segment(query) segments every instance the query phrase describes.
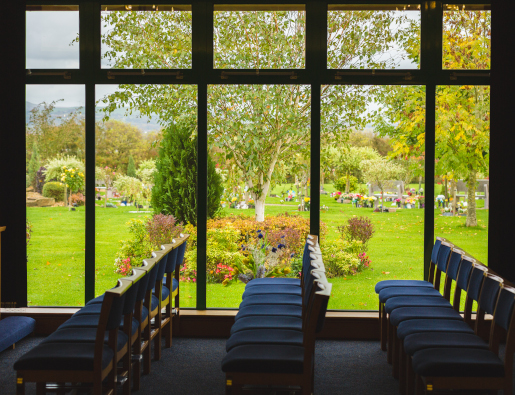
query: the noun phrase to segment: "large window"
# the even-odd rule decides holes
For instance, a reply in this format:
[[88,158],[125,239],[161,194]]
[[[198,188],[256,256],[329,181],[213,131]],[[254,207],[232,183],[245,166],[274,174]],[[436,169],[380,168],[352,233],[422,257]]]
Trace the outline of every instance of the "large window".
[[208,3],[186,5],[102,5],[100,10],[86,5],[28,6],[26,37],[27,99],[26,162],[27,216],[32,233],[28,249],[28,305],[79,305],[104,291],[164,241],[151,238],[165,225],[191,235],[181,271],[181,308],[236,308],[248,279],[263,276],[299,276],[303,241],[309,233],[318,234],[328,273],[334,284],[331,309],[367,310],[376,309],[374,286],[380,279],[422,278],[428,263],[428,247],[436,236],[443,236],[487,264],[489,189],[489,131],[490,7],[446,4],[425,8],[418,4],[227,5]]

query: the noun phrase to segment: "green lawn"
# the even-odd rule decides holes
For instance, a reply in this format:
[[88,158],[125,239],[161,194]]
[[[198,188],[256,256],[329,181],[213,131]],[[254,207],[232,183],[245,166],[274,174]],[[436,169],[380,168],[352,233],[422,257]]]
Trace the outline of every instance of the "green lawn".
[[[372,268],[354,276],[332,279],[333,293],[330,302],[330,309],[377,309],[377,297],[373,289],[377,282],[385,279],[422,278],[423,252],[423,209],[403,209],[393,213],[373,213],[371,209],[355,208],[348,204],[337,203],[327,195],[321,195],[321,204],[330,207],[326,212],[321,212],[321,219],[327,226],[329,231],[326,240],[322,240],[322,245],[338,237],[336,227],[353,215],[370,217],[375,226],[376,232],[370,243],[368,252],[372,262]],[[84,231],[85,211],[83,207],[71,212],[62,207],[50,208],[27,208],[28,219],[33,223],[33,234],[28,250],[28,295],[29,305],[84,305]],[[129,237],[126,225],[128,219],[148,215],[143,213],[128,213],[134,209],[130,207],[120,207],[116,209],[96,207],[96,293],[99,294],[114,284],[118,276],[114,271],[114,256],[119,246],[119,240]],[[442,217],[439,210],[435,210],[435,234],[446,237],[486,264],[487,252],[488,210],[478,210],[477,214],[480,226],[473,228],[464,228],[465,217]],[[207,307],[238,307],[244,287],[242,282],[225,287],[218,284],[207,284]],[[196,283],[182,283],[181,288],[181,307],[196,307]],[[271,215],[287,212],[309,217],[309,212],[297,212],[297,202],[286,202],[278,206],[267,206],[265,213]],[[254,210],[226,209],[226,215],[245,214],[253,217]],[[267,198],[267,204],[280,204],[280,198]],[[325,190],[332,191],[331,185],[326,185]]]

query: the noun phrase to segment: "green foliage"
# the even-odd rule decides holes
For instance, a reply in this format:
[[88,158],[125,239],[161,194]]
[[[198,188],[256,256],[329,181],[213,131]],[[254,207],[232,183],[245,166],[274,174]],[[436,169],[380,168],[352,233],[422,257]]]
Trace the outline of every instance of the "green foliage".
[[154,183],[154,174],[156,170],[155,160],[151,159],[149,159],[141,162],[136,172],[136,176],[146,185],[150,185]]
[[326,268],[326,274],[329,278],[343,276],[356,273],[360,270],[361,262],[358,256],[362,251],[363,246],[361,242],[356,240],[348,241],[339,239],[337,240],[326,244],[322,250],[323,261]]
[[[197,217],[197,163],[198,159],[197,148],[197,136],[195,132],[196,125],[194,119],[183,119],[178,125],[172,124],[165,131],[156,162],[155,182],[152,191],[152,204],[156,213],[172,215],[180,222],[196,225]],[[220,211],[220,199],[223,192],[222,180],[216,169],[212,160],[208,155],[208,218],[212,218]]]
[[32,149],[32,153],[31,158],[29,162],[28,169],[28,181],[31,186],[36,190],[37,186],[36,187],[37,179],[36,179],[38,169],[39,171],[40,163],[40,158],[38,148],[36,141],[34,141]]
[[136,177],[136,169],[134,161],[132,154],[129,157],[128,165],[127,169],[127,173],[126,175],[130,177]]
[[60,180],[64,183],[66,187],[70,189],[70,192],[79,191],[84,187],[85,180],[85,176],[83,172],[78,168],[70,168],[66,166],[63,166],[61,175]]
[[113,184],[113,185],[121,195],[127,197],[131,201],[142,198],[143,184],[138,178],[122,175],[117,177]]
[[115,272],[126,275],[130,274],[130,268],[141,266],[143,259],[150,257],[153,249],[153,247],[150,242],[148,233],[146,227],[146,218],[142,219],[130,219],[126,224],[132,239],[126,240],[120,240],[120,248],[116,254],[115,263]]
[[[347,182],[347,177],[340,177],[334,184],[335,189],[338,191],[343,192],[346,190]],[[357,191],[359,187],[358,181],[357,177],[353,176],[349,176],[349,192],[353,193]]]
[[84,173],[85,169],[83,161],[78,158],[74,156],[67,155],[65,156],[58,156],[47,160],[44,165],[46,169],[44,172],[47,180],[61,180],[62,170],[63,166],[70,168],[75,168]]
[[53,198],[57,201],[64,201],[64,197],[65,185],[59,182],[47,182],[43,187],[42,195],[49,198]]

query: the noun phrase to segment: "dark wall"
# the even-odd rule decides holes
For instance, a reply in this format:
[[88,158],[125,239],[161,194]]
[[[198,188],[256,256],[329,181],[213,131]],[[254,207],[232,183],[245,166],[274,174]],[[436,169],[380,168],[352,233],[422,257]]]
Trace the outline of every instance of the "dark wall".
[[20,1],[2,3],[2,10],[0,17],[0,129],[0,226],[6,226],[6,230],[2,234],[2,303],[18,301],[18,306],[26,305],[27,296],[26,279],[25,228],[25,159],[25,57],[24,53],[25,39],[25,3]]
[[491,115],[490,193],[491,199],[489,217],[489,266],[505,278],[515,283],[515,260],[513,256],[515,245],[515,210],[513,206],[513,202],[515,195],[515,150],[514,146],[515,120],[514,116],[515,100],[515,77],[513,73],[514,66],[512,61],[514,33],[513,24],[513,19],[515,8],[514,2],[492,2],[492,40]]

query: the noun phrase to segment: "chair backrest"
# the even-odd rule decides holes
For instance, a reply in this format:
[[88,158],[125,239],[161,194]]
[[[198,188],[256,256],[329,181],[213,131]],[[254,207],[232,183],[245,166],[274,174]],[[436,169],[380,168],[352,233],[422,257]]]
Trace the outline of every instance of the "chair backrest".
[[131,276],[120,279],[122,281],[129,281],[132,285],[130,289],[126,293],[125,301],[123,311],[123,315],[128,315],[134,312],[140,287],[140,281],[146,274],[146,272],[141,270],[134,269]]
[[105,308],[109,309],[106,325],[106,330],[110,331],[119,328],[122,317],[127,291],[131,288],[132,284],[131,282],[123,282],[120,280],[118,280],[118,286],[106,291],[102,305],[101,314],[101,319]]
[[436,264],[437,259],[439,250],[441,245],[442,241],[441,239],[437,237],[432,249],[431,260],[432,263]]
[[155,285],[158,274],[159,264],[158,265],[159,260],[156,258],[151,258],[149,259],[145,259],[143,262],[147,264],[147,266],[151,268],[150,269],[147,273],[148,276],[147,293],[153,289]]
[[175,269],[176,271],[178,267],[183,264],[185,253],[187,245],[187,237],[189,237],[189,235],[185,235],[186,240],[183,241],[178,247],[178,249],[176,261]]
[[482,284],[484,279],[484,274],[489,270],[485,267],[477,264],[473,264],[473,268],[470,277],[469,283],[467,289],[467,300],[472,300],[477,302],[479,299]]
[[441,242],[441,245],[439,249],[437,260],[437,269],[442,272],[446,272],[449,258],[451,251],[452,245],[446,242]]
[[497,300],[498,294],[500,290],[500,286],[504,281],[503,279],[497,276],[487,272],[485,272],[482,286],[478,303],[478,310],[481,310],[488,314],[494,314],[495,307]]
[[458,274],[456,280],[455,292],[454,294],[453,305],[456,310],[459,311],[459,306],[460,306],[462,290],[467,290],[471,272],[473,267],[473,263],[471,259],[465,255],[462,255],[462,259],[459,268]]
[[504,331],[507,331],[505,353],[505,367],[511,372],[513,364],[513,355],[515,351],[515,315],[513,314],[515,307],[515,288],[501,283],[500,288],[501,288],[497,302],[490,332],[490,339],[489,341],[490,349],[498,355],[499,349],[499,344]]
[[137,294],[136,298],[136,302],[140,302],[143,301],[146,295],[150,277],[149,275],[151,270],[155,264],[156,263],[145,261],[144,259],[142,267],[138,267],[138,270],[142,271],[146,274],[139,280],[139,285]]
[[166,244],[161,246],[161,250],[165,251],[167,254],[167,260],[166,264],[165,273],[171,273],[175,270],[175,266],[177,258],[177,254],[178,250],[176,243],[177,244],[175,240],[174,241],[173,239],[172,244]]
[[156,281],[159,282],[163,280],[165,271],[166,269],[168,258],[168,254],[161,250],[157,251],[152,252],[152,256],[157,260],[158,269],[157,270]]

